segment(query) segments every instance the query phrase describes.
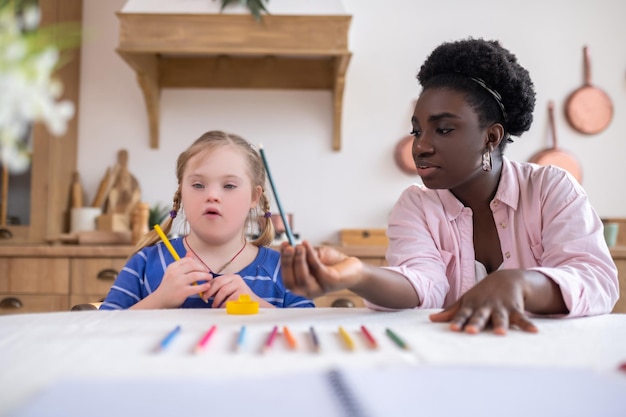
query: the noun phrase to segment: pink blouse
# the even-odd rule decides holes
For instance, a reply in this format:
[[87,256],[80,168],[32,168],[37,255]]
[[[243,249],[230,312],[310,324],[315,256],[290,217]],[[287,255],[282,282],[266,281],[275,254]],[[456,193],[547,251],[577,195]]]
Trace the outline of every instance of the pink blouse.
[[[501,269],[526,269],[539,271],[556,282],[560,287],[570,317],[603,314],[611,311],[619,296],[617,270],[603,237],[603,226],[599,217],[591,206],[583,189],[569,174],[558,168],[510,161],[504,158],[500,183],[491,207],[500,239],[503,258]],[[449,190],[432,190],[420,185],[412,185],[404,191],[395,205],[390,216],[387,233],[390,241],[386,258],[390,269],[398,272],[407,278],[416,290],[423,308],[444,308],[450,306],[476,283],[473,237],[472,210],[459,202]],[[373,308],[379,307],[368,303]]]

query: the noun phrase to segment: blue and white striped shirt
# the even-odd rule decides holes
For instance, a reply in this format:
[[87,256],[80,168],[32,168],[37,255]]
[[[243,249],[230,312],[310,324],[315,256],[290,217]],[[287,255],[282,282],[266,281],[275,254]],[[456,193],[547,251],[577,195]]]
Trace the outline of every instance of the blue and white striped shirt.
[[[143,248],[137,254],[133,255],[121,271],[100,308],[104,310],[127,309],[154,292],[161,283],[166,267],[175,260],[168,251],[163,243],[159,243]],[[238,273],[244,280],[248,286],[256,295],[278,308],[293,307],[314,307],[313,302],[306,298],[295,295],[285,288],[282,279],[280,264],[280,253],[275,250],[265,247],[259,247],[259,251],[254,261]],[[213,299],[206,303],[195,293],[185,300],[180,308],[211,308]],[[186,253],[182,238],[171,239],[172,246],[182,258]]]

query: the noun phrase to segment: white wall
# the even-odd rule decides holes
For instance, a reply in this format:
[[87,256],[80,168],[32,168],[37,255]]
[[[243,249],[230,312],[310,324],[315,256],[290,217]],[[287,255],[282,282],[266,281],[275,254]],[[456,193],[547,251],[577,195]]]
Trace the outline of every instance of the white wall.
[[[341,228],[385,228],[387,215],[403,188],[419,179],[402,173],[393,162],[394,145],[410,131],[409,117],[420,89],[414,75],[430,51],[440,43],[470,36],[498,39],[518,56],[520,63],[530,71],[538,93],[534,127],[506,150],[509,158],[522,161],[551,142],[547,121],[547,101],[555,100],[557,131],[560,147],[574,154],[584,167],[583,184],[596,210],[602,217],[626,217],[625,169],[626,133],[626,2],[622,0],[473,0],[440,0],[436,2],[411,0],[342,0],[346,12],[352,15],[349,43],[353,56],[348,69],[343,111],[342,151],[334,152],[331,147],[331,97],[329,92],[241,90],[167,89],[162,92],[160,148],[156,150],[149,148],[147,117],[144,102],[133,72],[114,51],[118,42],[118,18],[113,14],[124,6],[124,0],[85,0],[83,22],[91,37],[82,46],[81,93],[79,111],[79,171],[90,200],[106,168],[114,164],[118,149],[129,149],[129,167],[141,185],[144,202],[169,204],[176,186],[175,161],[179,153],[206,130],[219,129],[240,134],[253,143],[263,143],[284,209],[294,213],[295,231],[314,243],[337,240]],[[563,107],[567,96],[583,83],[582,46],[587,44],[591,52],[592,82],[611,96],[615,113],[610,127],[598,135],[584,136],[574,131],[564,120]]]

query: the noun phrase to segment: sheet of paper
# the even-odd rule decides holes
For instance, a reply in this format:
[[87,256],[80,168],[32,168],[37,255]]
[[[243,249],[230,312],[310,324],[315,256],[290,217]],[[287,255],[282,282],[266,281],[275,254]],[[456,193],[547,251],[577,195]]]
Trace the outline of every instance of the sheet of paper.
[[330,372],[294,373],[278,376],[246,378],[219,378],[83,379],[59,381],[36,395],[12,413],[8,417],[26,417],[60,415],[67,417],[97,417],[149,415],[153,417],[227,415],[326,417],[379,417],[415,415],[506,417],[551,416],[582,416],[626,417],[626,375],[618,372],[600,372],[582,369],[449,366],[404,366],[397,367],[358,369],[340,369]]

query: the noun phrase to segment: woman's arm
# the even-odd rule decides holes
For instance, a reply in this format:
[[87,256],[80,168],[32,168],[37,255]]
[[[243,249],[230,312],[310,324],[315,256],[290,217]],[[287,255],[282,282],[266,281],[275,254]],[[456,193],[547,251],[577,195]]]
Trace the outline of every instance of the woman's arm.
[[392,271],[366,264],[355,257],[350,257],[330,247],[313,248],[307,241],[293,248],[286,243],[281,244],[281,263],[283,278],[286,287],[295,293],[312,298],[317,297],[329,292],[347,288],[362,297],[373,303],[391,308],[410,308],[419,305],[419,299],[414,289],[404,276]]

